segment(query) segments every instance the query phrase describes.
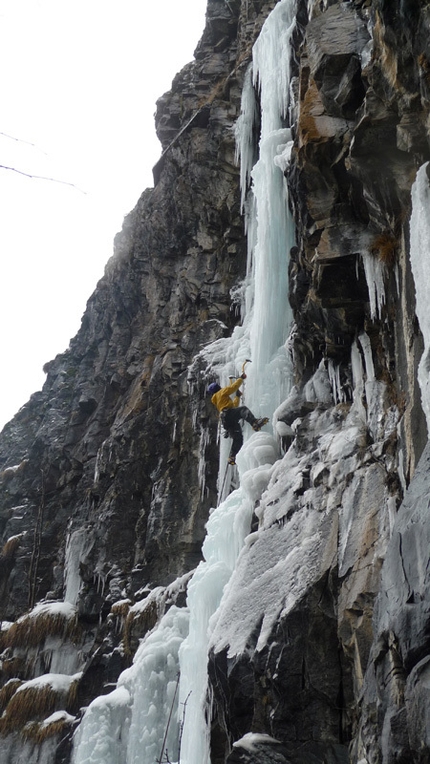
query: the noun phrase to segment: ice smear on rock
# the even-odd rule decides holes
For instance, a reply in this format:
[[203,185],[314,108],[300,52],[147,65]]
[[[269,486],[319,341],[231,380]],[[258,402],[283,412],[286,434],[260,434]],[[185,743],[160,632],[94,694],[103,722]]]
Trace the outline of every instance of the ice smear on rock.
[[[363,446],[367,442],[369,422],[363,402],[366,398],[366,376],[360,355],[355,347],[356,362],[353,404],[324,408],[320,405],[309,411],[300,426],[300,437],[295,440],[283,458],[267,469],[268,485],[262,496],[256,513],[260,519],[259,529],[247,538],[218,610],[212,621],[211,647],[216,652],[226,650],[230,658],[247,652],[250,634],[258,634],[256,651],[264,648],[281,618],[285,617],[325,574],[337,564],[342,575],[352,568],[361,569],[363,577],[372,577],[375,561],[382,557],[390,532],[393,501],[386,484],[386,476],[379,463],[362,463]],[[295,389],[278,413],[287,419],[306,406],[306,396]],[[369,415],[378,421],[383,412],[382,399],[378,394],[374,407],[369,405]],[[380,427],[382,439],[390,426],[395,429],[398,413],[396,417],[388,416],[386,428]],[[318,383],[308,386],[308,393],[325,388]],[[372,384],[371,360],[368,354],[367,363],[369,380]],[[366,527],[365,538],[359,536],[361,527]],[[320,368],[315,375],[321,378],[322,372]],[[246,484],[246,472],[241,483]]]
[[85,555],[88,551],[88,547],[92,542],[88,542],[88,530],[84,527],[69,533],[67,538],[65,556],[64,582],[65,592],[64,597],[65,601],[75,605],[78,598],[81,584],[81,580],[79,572],[79,567]]
[[430,281],[430,187],[427,173],[428,169],[428,162],[418,170],[415,183],[412,188],[412,212],[410,225],[411,243],[411,265],[415,284],[416,300],[416,311],[424,341],[424,349],[418,371],[418,379],[421,390],[423,407],[426,417],[428,433],[430,430],[430,302],[428,296],[428,285]]

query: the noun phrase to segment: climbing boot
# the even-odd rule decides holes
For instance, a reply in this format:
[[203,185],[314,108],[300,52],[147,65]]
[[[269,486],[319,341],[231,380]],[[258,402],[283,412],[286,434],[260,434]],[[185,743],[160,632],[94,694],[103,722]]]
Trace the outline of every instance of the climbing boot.
[[257,432],[265,425],[268,423],[269,419],[267,417],[265,418],[257,419],[252,425],[253,430]]

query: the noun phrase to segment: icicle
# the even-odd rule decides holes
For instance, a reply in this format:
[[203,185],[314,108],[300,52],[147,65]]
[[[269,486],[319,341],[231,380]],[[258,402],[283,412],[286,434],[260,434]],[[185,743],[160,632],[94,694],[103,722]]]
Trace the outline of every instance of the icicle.
[[332,359],[329,359],[327,369],[332,389],[332,393],[335,404],[341,403],[345,401],[346,399],[345,393],[342,387],[340,379],[340,365],[334,366]]
[[384,278],[385,266],[377,257],[368,253],[363,253],[362,256],[369,296],[371,319],[373,320],[381,318],[382,310],[386,302],[385,293]]
[[198,476],[198,482],[200,490],[200,496],[203,500],[205,494],[206,482],[206,449],[210,442],[210,432],[209,428],[203,428],[200,436],[199,453]]
[[96,585],[96,592],[103,597],[106,583],[106,573],[102,571],[95,569],[93,576],[93,580]]
[[245,75],[241,101],[241,112],[235,127],[236,152],[235,156],[236,162],[240,164],[241,209],[242,213],[244,211],[246,195],[249,187],[251,172],[257,157],[257,149],[255,136],[258,120],[258,114],[254,88],[252,81],[252,65],[250,65]]

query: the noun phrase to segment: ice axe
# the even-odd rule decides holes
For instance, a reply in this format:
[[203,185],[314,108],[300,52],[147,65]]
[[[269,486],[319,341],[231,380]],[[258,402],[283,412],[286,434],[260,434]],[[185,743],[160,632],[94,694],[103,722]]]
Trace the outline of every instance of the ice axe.
[[[242,365],[241,376],[245,378],[244,375],[246,376],[245,373],[245,368],[247,364],[251,362],[251,359],[246,359],[243,363]],[[245,384],[244,382],[241,393],[241,397],[244,398],[244,392]]]
[[[241,377],[245,372],[245,370],[246,364],[251,362],[251,359],[247,359],[243,362],[241,370]],[[237,379],[237,377],[232,375],[229,375],[229,379]]]
[[243,362],[242,367],[242,376],[245,372],[245,370],[246,364],[247,364],[251,362],[251,359],[247,359]]

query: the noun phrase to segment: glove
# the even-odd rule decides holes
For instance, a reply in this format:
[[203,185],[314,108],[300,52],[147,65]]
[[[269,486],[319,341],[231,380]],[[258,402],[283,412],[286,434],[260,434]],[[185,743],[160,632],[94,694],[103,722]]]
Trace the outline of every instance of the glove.
[[236,397],[240,398],[242,396],[242,392],[239,390],[237,390],[235,396],[236,394]]
[[245,380],[247,376],[244,372],[241,376],[242,379]]

